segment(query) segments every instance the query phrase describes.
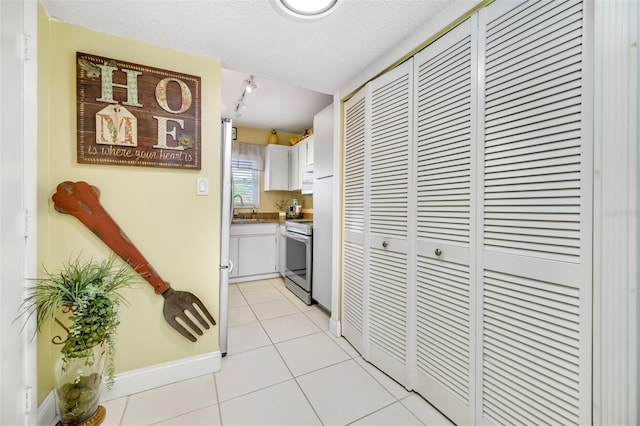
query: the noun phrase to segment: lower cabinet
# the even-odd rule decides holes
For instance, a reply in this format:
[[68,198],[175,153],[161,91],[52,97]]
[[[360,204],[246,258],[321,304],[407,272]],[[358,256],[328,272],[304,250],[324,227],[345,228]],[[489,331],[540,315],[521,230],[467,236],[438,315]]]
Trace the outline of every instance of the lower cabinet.
[[286,262],[286,236],[285,234],[286,230],[284,224],[280,224],[279,227],[278,250],[279,254],[278,259],[279,270],[279,274],[284,278],[285,274]]
[[243,224],[241,225],[232,225],[230,232],[230,258],[233,263],[234,268],[230,275],[230,281],[244,281],[278,276],[279,272],[278,259],[278,224]]
[[233,266],[229,275],[229,278],[232,279],[239,276],[238,273],[239,260],[238,257],[239,252],[238,247],[238,243],[239,237],[235,236],[230,236],[229,247],[229,257],[231,262]]

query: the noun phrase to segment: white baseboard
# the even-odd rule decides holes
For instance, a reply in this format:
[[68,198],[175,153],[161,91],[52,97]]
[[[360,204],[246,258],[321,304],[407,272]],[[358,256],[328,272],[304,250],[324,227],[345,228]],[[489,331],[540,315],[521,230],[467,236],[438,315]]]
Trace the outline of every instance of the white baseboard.
[[37,424],[40,426],[47,426],[54,425],[57,420],[57,411],[55,394],[52,389],[39,406],[38,405],[37,420]]
[[114,384],[111,390],[107,392],[104,388],[101,400],[106,401],[126,396],[169,384],[216,372],[220,370],[221,364],[221,355],[219,351],[169,362],[126,372],[116,375]]
[[278,278],[282,276],[277,272],[276,273],[272,273],[256,275],[247,276],[241,277],[229,278],[229,284],[240,283],[250,281],[263,280],[267,279]]
[[[101,402],[123,397],[155,388],[219,371],[221,367],[221,353],[218,351],[143,368],[122,373],[116,375],[114,385],[108,392],[103,385]],[[53,389],[38,408],[38,424],[42,426],[52,425],[57,416],[55,394]]]

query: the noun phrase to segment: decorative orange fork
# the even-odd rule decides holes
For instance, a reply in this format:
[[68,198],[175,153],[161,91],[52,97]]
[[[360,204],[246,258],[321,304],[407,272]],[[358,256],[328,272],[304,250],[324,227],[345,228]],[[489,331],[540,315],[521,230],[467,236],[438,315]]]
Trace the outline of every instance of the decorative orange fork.
[[[164,297],[163,315],[168,324],[190,341],[195,342],[198,338],[176,320],[180,320],[199,336],[203,336],[203,330],[186,314],[188,313],[199,322],[203,328],[210,329],[210,325],[216,325],[215,320],[198,297],[189,292],[183,291],[177,291],[170,287],[169,283],[163,280],[103,207],[99,201],[100,191],[95,187],[85,182],[74,182],[66,181],[59,184],[56,192],[52,197],[55,208],[58,212],[69,214],[75,217],[95,234],[110,248],[126,262],[153,287],[156,293]],[[208,319],[208,323],[200,312]]]

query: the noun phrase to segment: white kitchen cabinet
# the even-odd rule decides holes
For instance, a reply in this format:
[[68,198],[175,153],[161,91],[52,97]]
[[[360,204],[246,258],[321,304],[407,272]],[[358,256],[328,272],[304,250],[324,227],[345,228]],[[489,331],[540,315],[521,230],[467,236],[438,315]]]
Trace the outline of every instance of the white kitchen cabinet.
[[323,178],[314,180],[314,204],[313,227],[313,247],[312,254],[313,258],[312,281],[312,297],[321,306],[331,313],[332,307],[332,285],[333,271],[332,264],[334,249],[332,244],[333,240],[333,219],[332,215],[333,205],[333,176],[328,176]]
[[[413,57],[413,77],[404,63],[366,85],[344,104],[344,128],[342,248],[342,333],[365,358],[398,381],[416,390],[456,424],[592,423],[591,341],[592,323],[590,244],[593,172],[589,99],[585,49],[585,3],[579,2],[495,1]],[[563,28],[562,37],[554,29]]]
[[264,191],[299,191],[302,187],[302,174],[304,170],[313,165],[313,137],[308,137],[292,147],[272,144],[266,146],[265,159],[264,182]]
[[279,256],[278,257],[279,273],[283,279],[285,275],[286,261],[286,232],[285,223],[280,223],[278,230],[278,252]]
[[230,234],[230,257],[235,266],[230,278],[235,282],[275,277],[279,276],[278,258],[278,223],[261,223],[259,224],[237,224],[231,225]]
[[298,157],[300,173],[305,169],[313,165],[314,161],[314,156],[313,152],[314,148],[314,136],[309,136],[302,140],[296,145],[298,149]]
[[234,236],[230,236],[229,241],[229,258],[232,265],[232,269],[229,274],[229,279],[233,278],[238,277],[238,267],[239,263],[238,258],[238,237]]
[[263,178],[265,191],[286,191],[290,190],[289,179],[289,163],[290,147],[282,145],[270,144],[265,147],[265,162]]
[[239,237],[239,246],[238,244],[239,259],[238,276],[251,276],[274,273],[278,271],[277,262],[277,240],[275,234],[265,235],[256,235]]
[[289,148],[289,167],[288,171],[289,181],[289,191],[299,191],[301,188],[301,171],[299,161],[299,157],[300,143],[299,143]]
[[337,308],[331,305],[334,300],[333,294],[334,274],[333,261],[335,252],[333,231],[335,220],[333,216],[333,206],[338,203],[334,196],[336,192],[334,188],[333,167],[334,104],[330,105],[314,117],[314,139],[313,154],[315,159],[314,166],[313,194],[314,202],[313,227],[313,261],[312,298],[336,317],[337,312],[331,312]]
[[314,136],[311,136],[305,139],[306,143],[306,167],[310,166],[314,164],[314,143],[315,139]]
[[312,155],[313,159],[314,179],[316,179],[334,175],[334,160],[333,156],[334,150],[334,106],[332,104],[314,116],[314,130]]

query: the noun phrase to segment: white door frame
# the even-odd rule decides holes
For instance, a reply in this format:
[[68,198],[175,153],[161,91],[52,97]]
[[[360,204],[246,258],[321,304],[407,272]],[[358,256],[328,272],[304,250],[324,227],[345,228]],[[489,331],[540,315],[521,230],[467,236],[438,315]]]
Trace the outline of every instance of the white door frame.
[[36,263],[36,243],[35,220],[36,214],[37,142],[37,0],[32,0],[0,1],[0,24],[2,39],[0,50],[0,131],[3,137],[0,149],[0,302],[0,334],[3,348],[0,354],[0,364],[2,368],[2,380],[0,384],[0,424],[28,425],[37,423],[36,396],[36,344],[33,335],[33,321],[22,331],[20,321],[14,322],[24,295],[25,277],[33,277]]
[[640,404],[638,388],[640,381],[638,363],[640,337],[639,314],[640,300],[638,267],[640,219],[640,176],[638,170],[640,158],[638,123],[640,119],[640,68],[638,63],[640,34],[640,7],[636,1],[595,0],[593,53],[594,57],[594,198],[593,265],[594,287],[593,398],[593,424],[637,424],[640,419],[638,411]]

